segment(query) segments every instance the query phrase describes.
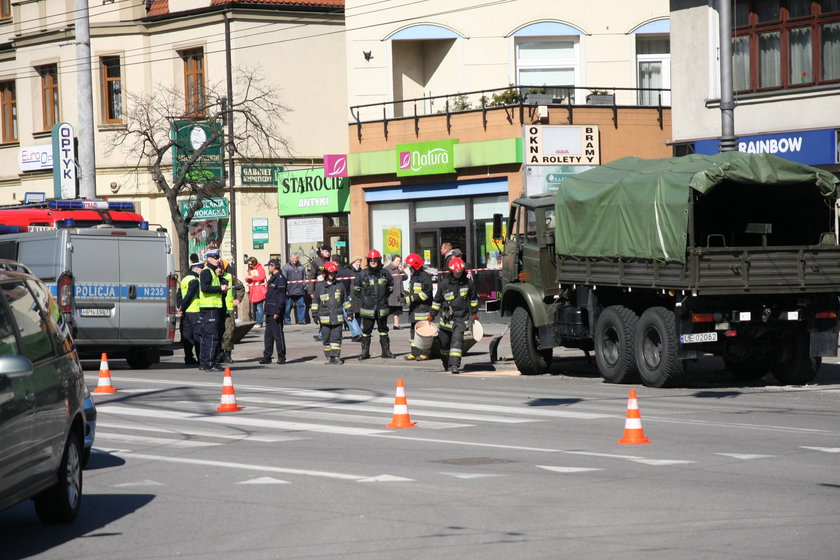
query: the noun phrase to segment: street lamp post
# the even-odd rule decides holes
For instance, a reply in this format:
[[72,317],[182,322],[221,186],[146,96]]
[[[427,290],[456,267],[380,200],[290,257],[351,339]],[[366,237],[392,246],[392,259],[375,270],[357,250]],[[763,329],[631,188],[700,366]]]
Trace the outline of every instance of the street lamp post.
[[227,113],[227,140],[226,144],[228,156],[228,181],[230,204],[230,231],[231,239],[230,248],[232,273],[236,275],[237,255],[237,236],[235,190],[235,166],[234,157],[235,149],[233,137],[234,130],[233,117],[233,88],[230,21],[230,12],[225,12],[224,17],[226,56],[226,75],[227,103],[224,109]]

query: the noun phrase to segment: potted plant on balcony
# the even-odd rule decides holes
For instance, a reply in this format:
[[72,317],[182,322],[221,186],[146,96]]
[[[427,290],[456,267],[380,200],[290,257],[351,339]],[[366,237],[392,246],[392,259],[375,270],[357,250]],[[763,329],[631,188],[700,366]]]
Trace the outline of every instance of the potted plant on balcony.
[[615,93],[610,94],[606,89],[591,89],[586,98],[586,103],[589,105],[614,105]]

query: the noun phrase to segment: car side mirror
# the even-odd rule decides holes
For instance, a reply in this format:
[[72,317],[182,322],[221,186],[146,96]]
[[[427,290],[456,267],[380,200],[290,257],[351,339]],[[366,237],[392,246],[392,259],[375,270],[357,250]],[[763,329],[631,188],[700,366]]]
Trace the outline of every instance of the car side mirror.
[[0,355],[0,377],[14,378],[27,376],[33,374],[33,365],[30,359],[25,356],[10,354]]

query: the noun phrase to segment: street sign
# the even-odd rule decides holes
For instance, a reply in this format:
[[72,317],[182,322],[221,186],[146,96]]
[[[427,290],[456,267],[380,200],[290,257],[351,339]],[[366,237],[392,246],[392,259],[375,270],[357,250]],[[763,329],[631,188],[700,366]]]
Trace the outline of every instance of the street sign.
[[[228,200],[224,198],[207,198],[202,200],[202,207],[193,216],[192,221],[198,221],[220,219],[225,219],[229,218]],[[184,215],[195,206],[195,201],[180,201],[181,214]]]
[[187,171],[184,177],[193,181],[222,183],[224,178],[223,136],[220,124],[206,121],[182,120],[184,121],[173,121],[171,134],[174,141],[173,150],[173,177],[177,178],[183,168],[193,156],[206,142],[209,137],[214,139],[206,146]]
[[241,184],[246,185],[263,185],[272,186],[276,184],[275,172],[285,170],[284,166],[241,166],[240,173]]

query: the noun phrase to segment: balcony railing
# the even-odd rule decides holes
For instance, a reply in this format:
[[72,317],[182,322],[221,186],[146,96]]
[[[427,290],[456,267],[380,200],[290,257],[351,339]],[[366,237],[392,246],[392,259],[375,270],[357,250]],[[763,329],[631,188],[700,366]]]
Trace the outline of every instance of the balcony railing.
[[569,124],[573,124],[575,108],[590,106],[612,107],[614,123],[618,125],[618,108],[652,108],[658,110],[660,128],[663,124],[662,110],[670,107],[670,90],[661,88],[591,87],[564,86],[510,86],[502,88],[489,89],[366,104],[350,106],[351,124],[357,124],[360,140],[362,123],[384,122],[387,130],[387,121],[412,118],[417,122],[420,117],[446,115],[448,128],[451,114],[473,111],[482,111],[485,115],[489,109],[518,107],[520,111],[520,121],[524,120],[524,108],[542,105],[566,107]]

